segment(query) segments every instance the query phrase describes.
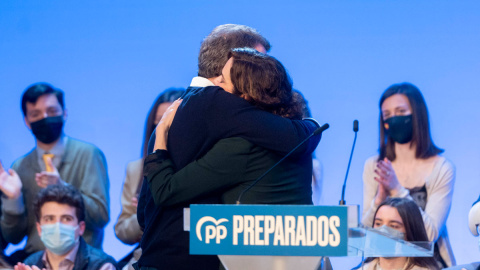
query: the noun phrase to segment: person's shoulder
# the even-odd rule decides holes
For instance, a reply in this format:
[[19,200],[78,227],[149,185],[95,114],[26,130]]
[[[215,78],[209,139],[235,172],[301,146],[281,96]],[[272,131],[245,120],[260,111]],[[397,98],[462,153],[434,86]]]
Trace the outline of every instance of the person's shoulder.
[[187,87],[186,93],[183,97],[183,101],[180,107],[180,111],[185,110],[183,109],[190,110],[194,110],[199,107],[205,109],[217,103],[219,99],[222,99],[222,97],[226,92],[221,88],[217,86],[208,86],[204,87]]
[[103,153],[98,147],[91,143],[76,139],[69,137],[66,143],[66,151],[70,151],[78,153],[85,153],[102,154],[103,156]]
[[137,160],[129,162],[127,165],[126,169],[127,175],[129,175],[134,178],[136,178],[138,174],[138,179],[142,175],[144,163],[144,159],[142,158]]
[[365,167],[370,166],[368,167],[372,166],[372,165],[377,163],[379,156],[380,155],[376,155],[369,157],[365,162]]
[[97,257],[111,257],[110,255],[106,254],[103,250],[93,247],[90,245],[86,243],[85,244],[87,252],[89,255],[93,255]]
[[[239,102],[243,104],[250,104],[249,102],[242,98],[238,96],[225,91],[224,89],[218,86],[207,86],[205,87],[192,87],[185,96],[184,100],[188,98],[194,98],[203,99],[211,103],[219,105],[228,104],[232,102],[236,103]],[[218,99],[222,101],[222,103],[217,103]]]
[[215,95],[222,92],[225,92],[221,87],[217,86],[194,87],[192,87],[192,86],[187,88],[186,93],[183,99],[187,99],[191,97],[202,97],[210,95]]
[[45,251],[43,250],[34,253],[30,255],[25,259],[23,263],[27,265],[37,265],[37,264],[41,259]]
[[455,167],[454,163],[450,160],[442,155],[439,155],[435,157],[437,158],[436,162],[442,165],[442,166]]
[[452,161],[441,155],[437,155],[436,157],[435,155],[435,167],[440,173],[451,172],[455,172],[456,169],[454,164]]
[[127,171],[136,170],[137,168],[141,168],[143,167],[144,159],[142,158],[135,160],[128,163],[127,166]]
[[105,263],[111,263],[115,265],[116,262],[114,258],[106,253],[102,250],[91,246],[85,243],[86,248],[88,256],[91,258],[98,260],[105,260]]
[[24,155],[18,158],[13,162],[12,167],[13,169],[20,167],[27,162],[33,161],[36,160],[35,151],[35,149],[32,149],[31,151]]

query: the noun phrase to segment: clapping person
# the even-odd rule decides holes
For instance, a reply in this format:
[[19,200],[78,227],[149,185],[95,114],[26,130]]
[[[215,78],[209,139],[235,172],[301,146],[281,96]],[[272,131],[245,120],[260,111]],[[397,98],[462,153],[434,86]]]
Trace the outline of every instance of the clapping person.
[[109,184],[106,161],[102,151],[91,144],[66,136],[63,131],[67,118],[63,91],[45,83],[37,83],[27,88],[23,94],[21,102],[25,124],[35,137],[36,146],[28,153],[14,162],[10,170],[1,169],[0,188],[3,194],[2,199],[2,214],[0,223],[3,235],[8,242],[17,244],[27,235],[27,242],[25,248],[14,253],[11,257],[11,261],[16,262],[23,261],[27,256],[44,248],[35,225],[35,217],[33,207],[33,200],[41,189],[55,184],[72,185],[79,190],[83,198],[85,206],[85,218],[86,228],[83,236],[86,242],[96,248],[101,248],[103,239],[104,228],[109,220],[109,198],[108,194]]
[[448,237],[446,222],[451,207],[455,177],[455,167],[450,161],[440,155],[443,151],[434,144],[430,134],[428,114],[424,99],[418,88],[408,82],[390,86],[383,94],[380,100],[380,154],[370,158],[366,161],[363,174],[364,188],[364,196],[362,222],[365,226],[370,226],[373,222],[375,213],[382,202],[389,197],[399,197],[415,201],[420,209],[429,241],[435,242],[435,258],[441,267],[455,265],[455,261]]

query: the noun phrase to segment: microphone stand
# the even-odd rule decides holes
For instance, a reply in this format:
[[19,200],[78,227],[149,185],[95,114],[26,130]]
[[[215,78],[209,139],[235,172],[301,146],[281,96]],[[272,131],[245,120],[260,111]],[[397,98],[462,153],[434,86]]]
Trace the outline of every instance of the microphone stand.
[[340,202],[339,200],[339,205],[345,205],[346,201],[344,200],[345,194],[346,184],[352,159],[355,146],[357,137],[358,127],[358,120],[354,120],[354,125],[353,130],[355,134],[354,139],[348,164],[346,174],[344,181],[344,183],[342,189],[342,194]]

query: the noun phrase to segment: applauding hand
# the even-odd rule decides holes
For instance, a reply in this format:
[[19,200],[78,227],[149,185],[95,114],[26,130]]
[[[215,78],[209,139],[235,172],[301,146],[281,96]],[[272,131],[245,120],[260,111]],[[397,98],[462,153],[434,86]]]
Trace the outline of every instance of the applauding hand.
[[18,175],[13,169],[9,169],[8,172],[4,169],[3,165],[0,161],[0,189],[3,193],[4,195],[10,199],[16,199],[21,195],[22,183]]
[[391,163],[386,157],[385,159],[378,162],[377,161],[377,166],[375,170],[377,176],[373,178],[381,185],[383,185],[383,186],[390,196],[397,194],[401,189],[402,187],[399,182],[396,175]]
[[50,185],[54,185],[60,183],[61,179],[59,173],[57,169],[54,165],[50,157],[46,157],[45,159],[47,163],[47,167],[49,167],[53,169],[53,171],[51,172],[43,171],[40,173],[36,173],[35,178],[36,182],[39,187],[44,188]]

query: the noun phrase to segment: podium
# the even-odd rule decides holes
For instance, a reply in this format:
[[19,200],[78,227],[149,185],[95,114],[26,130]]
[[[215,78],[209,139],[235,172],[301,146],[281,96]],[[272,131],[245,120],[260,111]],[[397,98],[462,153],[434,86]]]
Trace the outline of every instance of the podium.
[[186,209],[184,215],[184,229],[190,231],[190,254],[203,255],[217,255],[226,269],[230,270],[243,269],[270,269],[281,270],[318,269],[323,256],[338,257],[356,256],[365,257],[424,257],[433,256],[433,244],[429,242],[408,242],[401,239],[397,239],[374,229],[359,226],[359,206],[320,206],[298,205],[191,205],[191,209]]

